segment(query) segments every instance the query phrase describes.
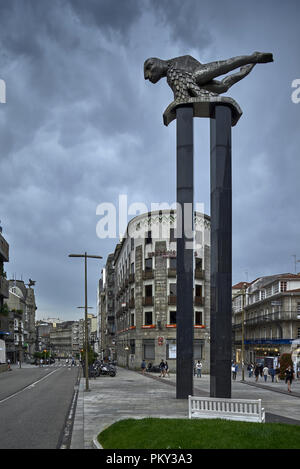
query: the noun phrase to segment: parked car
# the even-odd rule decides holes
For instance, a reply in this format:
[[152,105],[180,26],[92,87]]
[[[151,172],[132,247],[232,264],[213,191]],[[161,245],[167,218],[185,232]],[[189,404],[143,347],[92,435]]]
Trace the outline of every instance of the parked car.
[[151,372],[160,373],[161,371],[159,367],[159,365],[152,365],[152,363],[149,363],[146,369],[146,372]]

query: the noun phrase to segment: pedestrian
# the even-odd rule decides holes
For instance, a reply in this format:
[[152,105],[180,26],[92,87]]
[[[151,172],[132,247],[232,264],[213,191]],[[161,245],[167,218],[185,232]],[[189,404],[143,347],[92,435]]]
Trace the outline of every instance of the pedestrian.
[[146,367],[146,363],[144,359],[143,359],[141,363],[141,370],[144,375],[145,373]]
[[294,372],[292,366],[290,365],[285,371],[285,380],[288,386],[288,392],[292,392],[291,389],[292,382],[294,377]]
[[159,365],[160,371],[160,376],[158,377],[164,377],[165,373],[165,364],[163,360],[164,359],[162,359]]
[[264,381],[267,382],[267,378],[269,373],[269,370],[267,366],[265,365],[263,368],[263,373]]
[[43,367],[43,360],[41,357],[40,361],[40,365],[38,366]]
[[232,379],[235,380],[236,380],[236,376],[237,370],[235,362],[233,362],[232,365],[231,369],[232,371]]
[[277,366],[275,370],[275,382],[279,383],[277,382],[279,382],[280,369],[281,368]]
[[259,367],[259,372],[261,377],[263,377],[263,368],[264,368],[263,364],[260,364]]
[[165,376],[166,376],[170,377],[168,364],[166,360],[165,365]]
[[274,381],[275,374],[275,370],[272,366],[272,368],[270,368],[269,373],[271,377],[273,383]]
[[201,379],[202,366],[202,364],[199,359],[196,364],[197,378],[200,377]]
[[10,364],[11,363],[9,358],[8,360],[7,358],[8,371],[12,371]]
[[256,383],[258,380],[258,379],[260,372],[259,366],[260,365],[256,364],[254,372],[255,378]]

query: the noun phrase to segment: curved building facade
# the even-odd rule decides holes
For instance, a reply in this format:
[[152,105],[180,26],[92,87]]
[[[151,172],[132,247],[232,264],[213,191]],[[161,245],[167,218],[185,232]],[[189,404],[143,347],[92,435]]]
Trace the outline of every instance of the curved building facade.
[[[114,296],[115,330],[112,356],[117,359],[119,365],[138,370],[143,359],[157,366],[162,359],[167,361],[171,371],[176,369],[176,314],[177,294],[176,271],[176,210],[161,210],[140,215],[134,218],[128,223],[126,237],[116,246],[114,254]],[[194,360],[201,359],[204,372],[209,370],[210,278],[210,217],[197,212],[194,217],[194,242],[192,246],[194,250]]]

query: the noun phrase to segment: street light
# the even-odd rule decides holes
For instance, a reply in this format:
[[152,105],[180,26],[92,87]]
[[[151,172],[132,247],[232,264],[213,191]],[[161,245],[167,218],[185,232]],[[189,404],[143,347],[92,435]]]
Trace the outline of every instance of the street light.
[[88,308],[87,303],[87,258],[103,259],[102,258],[102,256],[90,255],[89,256],[86,252],[83,254],[69,254],[69,257],[75,257],[84,258],[85,260],[85,313],[85,350],[86,348],[85,355],[85,367],[86,383],[86,387],[85,391],[89,391],[88,369],[88,331],[87,312]]

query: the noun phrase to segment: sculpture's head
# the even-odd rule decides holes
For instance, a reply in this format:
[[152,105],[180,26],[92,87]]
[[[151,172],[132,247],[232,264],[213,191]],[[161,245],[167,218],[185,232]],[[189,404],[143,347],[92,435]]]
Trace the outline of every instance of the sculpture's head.
[[154,83],[158,82],[161,78],[166,76],[168,65],[166,61],[156,58],[148,58],[144,63],[144,77],[147,81],[147,79],[153,83]]

